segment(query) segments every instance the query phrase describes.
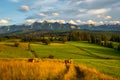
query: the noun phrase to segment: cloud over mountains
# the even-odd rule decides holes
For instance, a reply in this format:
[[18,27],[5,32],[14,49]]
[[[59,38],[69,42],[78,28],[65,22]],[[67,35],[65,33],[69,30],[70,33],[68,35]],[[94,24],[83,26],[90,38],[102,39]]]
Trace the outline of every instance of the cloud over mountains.
[[[118,0],[5,0],[10,2],[9,3],[7,2],[9,6],[13,6],[15,8],[12,8],[12,12],[15,12],[12,14],[6,14],[13,19],[14,19],[13,15],[16,15],[17,12],[21,17],[21,22],[23,22],[27,20],[64,20],[65,22],[80,23],[84,23],[89,21],[90,20],[98,22],[106,22],[106,20],[110,22],[111,21],[119,21],[120,15],[119,16],[120,10],[120,1]],[[0,8],[0,13],[1,11],[2,8]],[[1,18],[0,18],[1,20],[5,17]],[[12,20],[15,21],[17,22],[17,20]],[[6,9],[8,9],[7,7]],[[6,11],[7,13],[7,10]]]

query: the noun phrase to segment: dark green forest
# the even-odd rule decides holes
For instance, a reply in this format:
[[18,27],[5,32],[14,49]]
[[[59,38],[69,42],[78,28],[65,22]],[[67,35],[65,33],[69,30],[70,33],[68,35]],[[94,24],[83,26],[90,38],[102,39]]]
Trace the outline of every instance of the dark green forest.
[[[58,42],[65,43],[67,41],[86,41],[93,44],[97,44],[103,46],[116,49],[119,50],[120,50],[120,32],[108,32],[92,31],[83,31],[75,30],[73,31],[28,31],[21,33],[23,32],[19,33],[19,32],[8,34],[10,35],[5,34],[7,35],[1,35],[0,37],[0,41],[2,41],[10,39],[20,39],[20,41],[25,42],[42,42],[46,44],[47,45],[51,43],[52,42]],[[115,44],[115,42],[119,44],[119,46],[118,44],[116,48],[113,44],[114,42]]]

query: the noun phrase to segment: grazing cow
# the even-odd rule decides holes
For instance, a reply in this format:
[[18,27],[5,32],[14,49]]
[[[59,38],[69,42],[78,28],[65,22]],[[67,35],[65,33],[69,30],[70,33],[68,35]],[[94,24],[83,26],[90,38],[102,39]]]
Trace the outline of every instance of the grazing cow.
[[65,64],[71,64],[72,62],[72,60],[71,59],[67,59],[66,61],[65,59]]
[[28,59],[28,62],[39,62],[41,61],[37,58],[32,58]]
[[35,59],[33,58],[29,59],[28,58],[28,62],[35,62]]

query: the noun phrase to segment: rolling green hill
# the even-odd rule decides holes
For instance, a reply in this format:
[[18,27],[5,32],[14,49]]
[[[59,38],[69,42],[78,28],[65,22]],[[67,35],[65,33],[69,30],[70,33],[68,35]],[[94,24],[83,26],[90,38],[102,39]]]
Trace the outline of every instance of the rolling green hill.
[[61,60],[72,58],[74,63],[84,65],[99,70],[99,71],[112,76],[115,77],[120,78],[120,60],[120,51],[115,50],[115,49],[108,48],[101,46],[97,46],[99,45],[92,44],[85,42],[68,42],[64,44],[62,43],[52,43],[48,45],[44,45],[43,43],[39,42],[35,42],[31,43],[31,49],[34,53],[34,54],[29,50],[28,49],[28,43],[19,42],[20,45],[18,47],[14,47],[14,42],[10,42],[9,41],[5,42],[0,42],[0,58],[36,58],[34,57],[41,58],[46,58],[50,56],[51,55],[56,59],[63,59]]

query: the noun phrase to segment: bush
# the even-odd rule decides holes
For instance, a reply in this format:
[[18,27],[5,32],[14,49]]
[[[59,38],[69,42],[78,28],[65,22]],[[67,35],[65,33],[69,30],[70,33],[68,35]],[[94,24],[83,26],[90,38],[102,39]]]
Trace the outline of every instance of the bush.
[[50,40],[48,39],[43,39],[42,42],[43,43],[46,45],[50,44]]
[[54,56],[53,55],[49,55],[48,58],[53,59],[54,59]]
[[64,36],[62,39],[62,43],[65,43],[67,40],[67,36]]
[[17,47],[19,46],[19,42],[14,42],[14,46]]
[[109,42],[105,40],[104,42],[104,46],[108,46]]

